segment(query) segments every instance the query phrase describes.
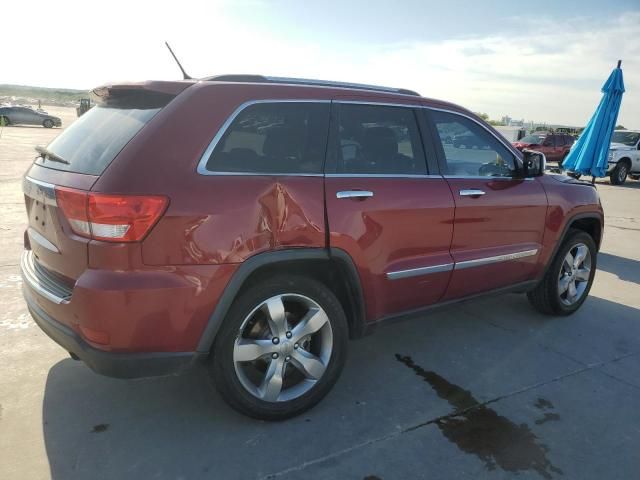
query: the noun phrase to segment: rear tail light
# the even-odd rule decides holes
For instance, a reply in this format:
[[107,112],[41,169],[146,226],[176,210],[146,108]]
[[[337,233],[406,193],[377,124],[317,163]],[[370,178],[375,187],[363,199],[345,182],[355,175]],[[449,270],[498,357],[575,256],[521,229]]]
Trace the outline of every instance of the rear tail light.
[[56,198],[58,204],[68,221],[74,233],[81,236],[97,240],[116,242],[133,242],[142,240],[163,214],[168,204],[168,198],[161,196],[114,195],[87,192],[63,187],[56,187]]

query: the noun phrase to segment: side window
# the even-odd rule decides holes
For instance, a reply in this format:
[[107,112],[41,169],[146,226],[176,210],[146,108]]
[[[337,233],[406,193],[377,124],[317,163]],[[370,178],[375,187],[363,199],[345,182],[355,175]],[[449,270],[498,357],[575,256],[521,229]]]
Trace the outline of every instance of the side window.
[[322,173],[328,135],[330,107],[328,103],[278,102],[254,104],[241,111],[224,133],[205,165],[208,171],[253,173]]
[[564,135],[554,135],[555,139],[555,146],[559,147],[563,147],[565,144],[565,139]]
[[447,168],[444,173],[448,175],[469,176],[496,176],[511,177],[515,172],[515,159],[512,153],[495,137],[475,122],[459,115],[450,113],[433,111],[431,115],[441,141]]
[[410,108],[371,105],[341,104],[339,108],[338,143],[337,150],[337,172],[359,174],[426,174],[426,164],[414,110]]

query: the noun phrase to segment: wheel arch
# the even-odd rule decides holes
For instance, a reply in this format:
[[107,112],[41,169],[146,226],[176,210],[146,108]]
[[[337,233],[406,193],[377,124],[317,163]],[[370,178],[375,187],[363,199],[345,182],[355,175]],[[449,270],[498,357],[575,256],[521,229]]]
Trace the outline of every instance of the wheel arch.
[[571,230],[580,230],[590,235],[593,239],[599,252],[601,244],[604,226],[603,218],[599,213],[592,212],[590,213],[583,213],[575,215],[569,218],[565,224],[563,230],[554,247],[552,254],[549,258],[541,276],[538,278],[543,278],[547,271],[549,269],[561,246],[565,241],[568,235]]
[[365,318],[364,301],[358,273],[351,257],[342,249],[310,248],[294,248],[261,253],[249,258],[240,265],[225,288],[205,327],[197,347],[197,353],[210,353],[217,333],[234,301],[244,290],[270,276],[281,273],[301,274],[319,280],[337,296],[344,310],[348,320],[350,338],[359,338],[365,334]]
[[632,162],[631,158],[627,156],[624,156],[619,159],[618,160],[616,163],[625,162],[629,168],[629,172],[630,171],[632,166]]

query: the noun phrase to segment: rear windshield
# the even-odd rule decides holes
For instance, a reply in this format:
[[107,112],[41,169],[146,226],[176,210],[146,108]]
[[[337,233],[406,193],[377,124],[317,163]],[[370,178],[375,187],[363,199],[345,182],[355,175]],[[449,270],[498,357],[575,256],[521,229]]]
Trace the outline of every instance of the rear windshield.
[[58,158],[58,162],[44,157],[38,157],[35,163],[54,169],[92,175],[100,175],[108,166],[128,142],[162,109],[156,103],[147,109],[145,105],[100,105],[91,109],[66,128],[63,133],[47,146],[47,150]]

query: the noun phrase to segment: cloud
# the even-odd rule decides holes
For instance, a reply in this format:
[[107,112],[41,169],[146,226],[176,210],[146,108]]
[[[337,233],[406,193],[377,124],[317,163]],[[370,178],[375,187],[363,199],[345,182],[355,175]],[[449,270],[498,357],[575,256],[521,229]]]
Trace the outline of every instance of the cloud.
[[623,59],[623,68],[627,88],[619,121],[625,125],[640,128],[640,66],[638,26],[640,22],[640,13],[628,13],[619,17],[597,25],[590,21],[563,24],[551,22],[533,25],[522,24],[521,35],[495,35],[490,37],[418,43],[393,49],[368,60],[367,65],[360,72],[360,79],[377,71],[377,77],[384,77],[385,82],[417,90],[424,95],[451,100],[474,110],[486,111],[495,119],[505,114],[541,121],[579,125],[586,123],[600,100],[600,88],[619,58]]
[[[55,50],[36,36],[26,37],[14,46],[3,50],[2,82],[66,87],[89,88],[109,81],[127,79],[178,79],[180,73],[162,44],[168,40],[188,72],[196,77],[224,73],[262,73],[268,75],[328,79],[403,87],[416,90],[425,96],[453,101],[473,110],[487,112],[493,119],[509,113],[512,117],[576,125],[585,124],[600,100],[600,89],[618,58],[622,58],[627,88],[619,121],[626,126],[640,128],[640,39],[638,32],[640,12],[628,12],[606,19],[573,18],[565,16],[556,20],[538,16],[534,19],[515,18],[491,35],[469,36],[440,41],[377,43],[345,39],[336,35],[299,36],[295,26],[264,22],[262,13],[268,6],[261,0],[244,0],[254,14],[235,17],[228,8],[230,1],[195,0],[188,8],[179,9],[128,1],[112,0],[110,7],[101,11],[99,20],[77,23],[69,12],[84,8],[82,1],[68,6],[66,12],[53,3],[43,3],[38,14],[48,22],[42,28],[56,33]],[[20,2],[9,2],[6,7],[7,18],[20,18],[26,14]],[[8,37],[19,36],[23,28],[19,22],[8,22]]]
[[470,56],[485,55],[494,54],[496,53],[493,49],[480,45],[476,45],[478,46],[473,46],[465,47],[461,49],[461,53],[466,56]]

